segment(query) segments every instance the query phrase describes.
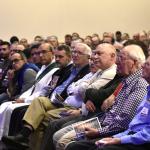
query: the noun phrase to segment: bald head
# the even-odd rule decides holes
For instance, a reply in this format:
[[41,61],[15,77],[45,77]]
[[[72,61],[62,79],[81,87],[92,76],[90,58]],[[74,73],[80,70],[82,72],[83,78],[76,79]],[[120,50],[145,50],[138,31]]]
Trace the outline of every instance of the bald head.
[[98,45],[95,51],[94,52],[94,61],[96,66],[97,64],[99,68],[103,70],[107,69],[113,65],[114,63],[115,65],[116,57],[116,50],[113,46],[113,45],[107,43],[103,43],[103,44]]
[[102,50],[109,54],[113,53],[116,54],[116,50],[114,46],[108,43],[105,43],[98,45],[96,49],[97,50],[101,49]]

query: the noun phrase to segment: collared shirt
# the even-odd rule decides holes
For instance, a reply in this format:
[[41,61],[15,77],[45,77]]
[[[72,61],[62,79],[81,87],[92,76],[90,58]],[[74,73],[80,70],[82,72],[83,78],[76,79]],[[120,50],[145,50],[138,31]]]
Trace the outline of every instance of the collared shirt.
[[[123,144],[127,143],[138,144],[142,144],[150,142],[150,86],[148,86],[148,92],[144,99],[141,103],[137,110],[136,116],[133,119],[130,123],[129,126],[129,128],[125,131],[121,133],[114,136],[115,137],[117,137],[121,139],[121,143]],[[128,134],[132,132],[133,134]]]
[[[46,85],[47,87],[47,85],[51,80],[53,73],[59,69],[57,68],[53,68],[53,69],[43,76],[43,77],[40,81],[36,83],[36,86],[33,85],[32,87],[22,94],[19,98],[25,99],[23,100],[27,103],[31,103],[32,100],[37,97],[43,94],[41,93],[43,92],[42,90]],[[37,79],[38,77],[48,66],[43,65],[37,75],[36,78]],[[35,88],[33,94],[32,92],[33,90],[34,86]],[[51,64],[55,61],[53,61],[49,64]],[[32,94],[31,96],[31,92]]]
[[89,73],[82,78],[80,79],[76,82],[74,82],[70,85],[69,86],[67,89],[68,94],[69,96],[65,99],[64,103],[66,104],[77,108],[81,107],[82,101],[82,100],[81,96],[74,93],[77,89],[78,87],[79,89],[80,85],[82,85],[83,82],[90,79],[95,74],[91,72]]
[[128,128],[128,125],[134,116],[137,108],[140,103],[143,99],[146,93],[146,88],[148,84],[145,79],[144,80],[141,76],[141,70],[139,70],[129,76],[127,78],[123,80],[123,85],[122,90],[121,90],[116,98],[115,102],[111,109],[107,112],[101,117],[99,119],[101,123],[102,127],[102,130],[100,130],[100,135],[113,135],[122,131]]
[[83,100],[85,96],[85,91],[89,88],[98,89],[103,86],[107,84],[109,81],[113,79],[116,73],[116,64],[113,64],[112,66],[105,70],[103,70],[99,69],[96,73],[90,73],[85,76],[81,79],[76,82],[68,87],[68,90],[71,94],[72,92],[72,95],[68,97],[67,98],[65,101],[66,104],[71,106],[79,108],[80,107],[81,107]]

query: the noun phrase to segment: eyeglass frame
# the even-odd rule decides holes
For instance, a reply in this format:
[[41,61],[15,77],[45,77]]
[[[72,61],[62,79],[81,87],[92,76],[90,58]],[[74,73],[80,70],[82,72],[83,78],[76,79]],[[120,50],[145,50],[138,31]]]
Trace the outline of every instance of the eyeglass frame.
[[72,55],[88,55],[81,52],[74,49],[72,51]]
[[21,60],[24,60],[22,59],[15,59],[10,61],[12,61],[12,63],[16,64],[17,63]]

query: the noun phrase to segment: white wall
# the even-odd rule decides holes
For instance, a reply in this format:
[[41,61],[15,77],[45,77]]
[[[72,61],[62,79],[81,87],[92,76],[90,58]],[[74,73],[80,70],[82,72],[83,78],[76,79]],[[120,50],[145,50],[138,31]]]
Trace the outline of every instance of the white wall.
[[128,32],[131,34],[143,30],[150,31],[150,0],[0,0],[0,38],[7,40],[13,35],[16,35],[20,38],[26,37],[32,42],[34,35],[41,35],[45,37],[53,34],[58,36],[62,40],[65,34],[74,32],[78,32],[82,36],[83,36],[97,32],[96,33],[102,34],[105,31],[110,31],[115,32],[116,30],[120,30],[123,32]]

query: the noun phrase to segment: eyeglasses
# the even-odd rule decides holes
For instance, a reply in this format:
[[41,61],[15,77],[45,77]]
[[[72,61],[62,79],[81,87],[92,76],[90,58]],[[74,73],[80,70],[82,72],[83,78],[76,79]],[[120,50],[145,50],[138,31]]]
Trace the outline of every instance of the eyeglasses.
[[0,48],[0,52],[1,50],[5,51],[8,49],[6,48]]
[[11,63],[17,63],[21,60],[23,59],[15,59],[11,61],[13,62]]
[[49,53],[47,52],[52,52],[49,50],[42,50],[36,53],[40,54],[38,55],[42,54],[44,54],[42,55]]
[[49,53],[47,52],[51,52],[49,51],[43,50],[38,52],[32,53],[31,52],[31,56],[43,54],[43,55]]
[[18,53],[18,52],[22,51],[17,49],[13,49],[10,51]]
[[75,50],[73,50],[72,53],[74,55],[87,55],[79,51]]
[[32,55],[30,56],[39,55],[41,54],[39,52],[35,52],[30,54]]
[[132,61],[136,62],[137,60],[134,59],[129,56],[119,56],[118,58],[117,56],[117,60],[118,62],[127,63],[125,62],[130,61],[131,62]]

